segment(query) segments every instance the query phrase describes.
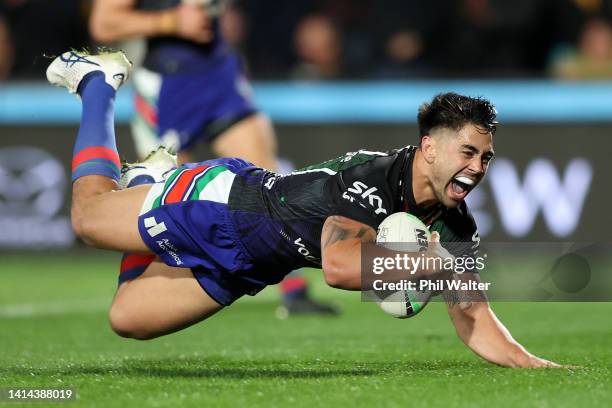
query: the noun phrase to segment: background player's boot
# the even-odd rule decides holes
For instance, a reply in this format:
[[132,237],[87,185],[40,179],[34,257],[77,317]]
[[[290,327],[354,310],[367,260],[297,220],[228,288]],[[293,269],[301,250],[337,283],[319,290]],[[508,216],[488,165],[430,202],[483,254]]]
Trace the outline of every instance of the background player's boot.
[[290,298],[285,298],[282,305],[277,308],[276,313],[277,318],[281,319],[285,319],[291,316],[302,315],[320,315],[335,316],[340,313],[339,309],[333,305],[316,301],[309,296],[307,291],[305,290]]
[[86,52],[68,51],[55,58],[49,66],[46,72],[47,78],[51,84],[67,88],[70,93],[76,93],[79,85],[83,78],[91,72],[100,71],[104,73],[106,82],[116,90],[129,78],[133,65],[122,51],[112,52],[105,52],[95,55]]
[[171,173],[171,171],[177,168],[177,156],[161,145],[147,156],[144,161],[137,163],[123,163],[121,171],[121,177],[118,184],[120,189],[143,184],[151,184],[165,181],[166,177]]

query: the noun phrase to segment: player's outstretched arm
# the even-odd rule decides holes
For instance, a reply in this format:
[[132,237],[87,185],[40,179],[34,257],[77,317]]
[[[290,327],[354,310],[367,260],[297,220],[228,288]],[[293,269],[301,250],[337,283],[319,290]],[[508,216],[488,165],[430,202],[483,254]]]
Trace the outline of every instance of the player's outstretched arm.
[[363,242],[376,242],[376,231],[371,227],[367,225],[342,216],[329,216],[323,226],[321,237],[322,268],[328,285],[337,288],[349,290],[361,290],[361,246]]
[[[561,366],[553,362],[535,356],[530,353],[512,337],[507,328],[501,323],[492,310],[484,293],[480,291],[460,292],[447,292],[443,293],[447,303],[449,315],[461,340],[475,353],[491,363],[509,367],[524,368],[537,368],[541,367],[560,368]],[[479,281],[478,275],[473,273],[455,274],[455,279]]]
[[[376,232],[371,226],[342,216],[329,216],[322,229],[321,240],[322,266],[326,281],[332,287],[348,290],[359,290],[372,287],[372,282],[368,280],[373,278],[377,275],[367,274],[362,274],[361,268],[362,244],[376,242]],[[422,268],[416,271],[410,271],[399,269],[390,269],[386,271],[386,279],[390,281],[411,280],[416,281],[427,277],[433,278],[446,271],[432,268]],[[433,232],[427,255],[431,258],[446,258],[453,256],[439,244],[439,233]],[[398,252],[376,245],[377,256],[391,258],[399,254],[417,257],[422,253]]]

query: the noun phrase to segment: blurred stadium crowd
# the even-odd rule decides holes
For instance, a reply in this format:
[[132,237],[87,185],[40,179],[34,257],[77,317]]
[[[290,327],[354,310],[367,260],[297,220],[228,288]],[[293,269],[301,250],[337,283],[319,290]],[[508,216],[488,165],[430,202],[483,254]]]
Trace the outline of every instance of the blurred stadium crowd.
[[[368,0],[288,0],[284,1],[240,0],[230,3],[222,17],[223,31],[227,40],[245,55],[251,76],[256,79],[395,79],[452,77],[469,78],[532,78],[595,79],[612,77],[612,0]],[[55,55],[69,47],[77,48],[94,45],[86,27],[91,7],[90,0],[0,0],[0,80],[23,79],[42,79],[47,62],[42,54]]]

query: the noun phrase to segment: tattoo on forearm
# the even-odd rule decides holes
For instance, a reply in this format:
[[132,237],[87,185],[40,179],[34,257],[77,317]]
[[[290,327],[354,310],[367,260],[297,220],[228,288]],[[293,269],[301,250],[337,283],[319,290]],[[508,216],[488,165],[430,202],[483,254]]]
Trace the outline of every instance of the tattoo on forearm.
[[465,299],[469,296],[462,296],[460,291],[454,290],[447,290],[443,292],[443,297],[448,307],[451,308],[458,306],[463,310],[467,310],[473,305],[472,301]]
[[345,229],[341,228],[336,225],[330,225],[325,232],[329,235],[328,236],[323,246],[326,247],[338,241],[346,239],[349,235],[349,231]]
[[[472,302],[476,299],[474,291],[460,290],[445,290],[443,293],[443,297],[449,308],[453,307],[458,306],[463,310],[467,310],[472,306]],[[463,281],[474,279],[469,277],[469,275],[457,274],[453,273],[449,279]]]
[[356,237],[359,238],[363,238],[366,234],[368,231],[369,230],[365,228],[361,228],[357,234]]
[[375,234],[371,228],[362,227],[356,228],[346,228],[345,224],[340,217],[331,217],[324,227],[322,234],[325,237],[325,241],[322,246],[324,248],[336,242],[352,238],[357,238],[367,242],[375,242]]

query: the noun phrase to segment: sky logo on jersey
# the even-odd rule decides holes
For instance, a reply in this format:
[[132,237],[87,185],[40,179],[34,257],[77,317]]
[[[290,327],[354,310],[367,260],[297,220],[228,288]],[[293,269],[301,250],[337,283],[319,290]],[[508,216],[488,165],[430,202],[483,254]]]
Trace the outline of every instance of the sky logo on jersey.
[[[355,202],[355,197],[348,193],[351,193],[363,199],[367,199],[370,206],[374,208],[375,215],[382,214],[388,215],[387,210],[383,206],[383,202],[379,195],[373,194],[379,190],[375,187],[369,188],[366,184],[360,181],[355,181],[352,186],[347,189],[343,194],[342,197],[347,200],[351,202]],[[360,201],[357,203],[364,208],[367,207]]]

